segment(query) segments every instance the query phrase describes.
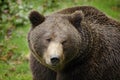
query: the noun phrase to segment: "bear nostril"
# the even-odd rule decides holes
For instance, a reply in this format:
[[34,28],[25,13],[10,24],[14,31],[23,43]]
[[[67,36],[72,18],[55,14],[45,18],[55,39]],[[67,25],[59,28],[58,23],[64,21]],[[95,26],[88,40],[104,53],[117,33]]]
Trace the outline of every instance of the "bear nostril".
[[53,39],[49,38],[45,40],[47,41],[48,42],[49,42]]
[[52,57],[54,58],[51,58],[51,62],[53,66],[57,65],[60,61],[60,59],[56,57]]
[[67,41],[66,40],[62,42],[63,46]]

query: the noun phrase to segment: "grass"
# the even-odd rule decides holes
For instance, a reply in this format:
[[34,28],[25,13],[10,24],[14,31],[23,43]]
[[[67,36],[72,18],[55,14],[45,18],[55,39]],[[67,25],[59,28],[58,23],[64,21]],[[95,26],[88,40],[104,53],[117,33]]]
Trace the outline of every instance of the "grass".
[[5,40],[4,43],[5,46],[6,44],[4,52],[2,54],[0,62],[0,80],[28,80],[32,79],[29,67],[28,59],[26,58],[28,53],[29,53],[27,41],[27,34],[29,29],[27,25],[26,27],[14,29],[16,30],[11,33],[13,33],[10,39],[9,40]]
[[[30,26],[29,21],[28,24],[21,27],[9,27],[10,29],[13,28],[10,37],[9,35],[9,39],[5,34],[5,36],[1,35],[0,38],[0,80],[32,80],[32,76],[29,67],[29,62],[27,58],[25,57],[30,53],[29,51],[27,41],[27,34],[29,30]],[[46,15],[52,13],[54,11],[58,11],[56,10],[61,9],[73,6],[85,5],[89,5],[94,6],[100,10],[102,11],[109,16],[110,16],[115,19],[120,21],[120,2],[119,0],[62,0],[58,2],[56,1],[57,2],[53,5],[54,4],[50,3],[51,0],[46,2],[41,0],[36,0],[38,1],[32,0],[28,1],[25,1],[29,3],[28,4],[33,6],[33,9],[45,14]],[[7,23],[2,25],[3,26],[7,26],[11,25],[8,21]],[[43,5],[48,5],[45,8],[41,7]],[[119,7],[117,7],[118,5]],[[27,14],[26,16],[28,16]]]
[[31,76],[31,74],[29,70],[28,69],[29,65],[28,67],[28,62],[25,61],[20,63],[16,62],[18,63],[14,62],[13,62],[9,64],[2,62],[1,61],[2,66],[0,66],[0,68],[1,70],[0,69],[1,75],[0,73],[1,77],[0,75],[0,80],[28,80],[32,79]]

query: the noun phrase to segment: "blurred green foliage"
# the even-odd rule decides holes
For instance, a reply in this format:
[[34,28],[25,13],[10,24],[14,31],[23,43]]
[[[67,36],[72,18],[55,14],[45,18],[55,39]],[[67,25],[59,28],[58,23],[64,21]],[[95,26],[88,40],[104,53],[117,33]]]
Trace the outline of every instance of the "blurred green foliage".
[[53,11],[57,11],[60,9],[61,9],[74,6],[79,6],[88,5],[93,6],[97,8],[102,11],[109,16],[110,16],[115,19],[120,21],[120,0],[0,0],[0,80],[32,80],[31,75],[31,73],[28,66],[28,59],[27,55],[29,52],[27,41],[27,34],[29,30],[30,26],[30,23],[28,19],[28,16],[31,10],[36,10],[42,14],[47,15],[53,12]]

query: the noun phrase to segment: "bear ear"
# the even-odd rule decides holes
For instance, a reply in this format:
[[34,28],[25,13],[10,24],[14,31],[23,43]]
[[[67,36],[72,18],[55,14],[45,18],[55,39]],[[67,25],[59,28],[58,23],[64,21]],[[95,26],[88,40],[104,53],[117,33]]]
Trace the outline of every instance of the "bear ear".
[[32,11],[29,15],[29,19],[31,23],[33,28],[37,26],[42,23],[45,19],[46,18],[42,15],[38,13],[40,12],[35,11]]
[[75,11],[75,12],[71,14],[69,20],[76,28],[81,26],[80,25],[80,24],[84,17],[84,15],[82,11]]

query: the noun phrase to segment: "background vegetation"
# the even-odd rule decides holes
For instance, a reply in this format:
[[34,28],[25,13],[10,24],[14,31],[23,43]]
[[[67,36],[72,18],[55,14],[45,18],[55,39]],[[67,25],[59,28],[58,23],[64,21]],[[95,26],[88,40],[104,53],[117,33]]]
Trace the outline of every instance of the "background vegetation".
[[30,73],[28,57],[29,51],[27,41],[27,34],[29,30],[30,26],[30,23],[28,19],[28,14],[29,14],[31,10],[36,10],[45,15],[52,13],[54,11],[58,11],[56,10],[61,9],[74,6],[90,5],[95,7],[102,11],[109,16],[110,16],[115,19],[120,21],[120,0],[0,0],[0,80],[32,80],[31,71]]

